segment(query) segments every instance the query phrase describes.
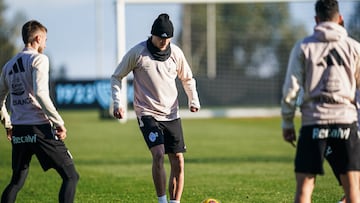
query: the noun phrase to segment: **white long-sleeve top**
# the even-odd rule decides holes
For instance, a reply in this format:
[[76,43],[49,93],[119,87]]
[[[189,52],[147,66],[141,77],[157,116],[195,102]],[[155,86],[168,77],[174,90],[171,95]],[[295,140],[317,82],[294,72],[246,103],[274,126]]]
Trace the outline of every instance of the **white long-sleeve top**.
[[50,97],[49,90],[49,61],[47,56],[38,52],[31,48],[25,48],[9,61],[5,65],[2,70],[0,78],[0,103],[3,109],[6,96],[10,95],[11,125],[33,125],[46,124],[51,122],[55,127],[65,125],[63,120],[57,111]]
[[121,80],[132,71],[134,77],[133,81],[134,85],[134,109],[137,116],[140,117],[146,115],[150,115],[160,121],[167,121],[179,118],[178,94],[175,79],[179,78],[186,93],[187,94],[189,106],[200,108],[200,104],[198,94],[196,88],[196,83],[189,65],[185,58],[183,53],[179,47],[171,43],[171,55],[166,61],[160,61],[154,60],[146,45],[146,41],[144,41],[132,48],[123,58],[117,67],[111,78],[112,93],[112,97],[114,104],[114,108],[118,108],[124,105],[120,102]]
[[282,125],[283,128],[290,128],[294,127],[293,119],[295,114],[296,102],[301,87],[304,92],[301,106],[300,107],[302,118],[302,125],[327,124],[349,124],[357,121],[357,112],[355,104],[355,96],[356,88],[359,84],[360,56],[360,44],[348,36],[346,30],[341,26],[333,22],[324,22],[317,25],[314,29],[314,34],[296,43],[290,55],[287,72],[283,88],[283,97],[281,101],[281,111],[283,120]]

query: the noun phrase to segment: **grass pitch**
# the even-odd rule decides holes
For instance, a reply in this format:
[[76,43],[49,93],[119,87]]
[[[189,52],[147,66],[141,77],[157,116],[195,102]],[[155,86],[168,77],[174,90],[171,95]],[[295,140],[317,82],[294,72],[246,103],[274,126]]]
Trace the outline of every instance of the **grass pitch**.
[[[233,203],[292,202],[295,189],[295,183],[293,169],[293,160],[295,149],[290,145],[284,142],[281,135],[280,118],[255,118],[227,119],[223,118],[209,119],[182,119],[187,149],[185,156],[185,185],[182,202],[187,203],[200,203],[203,199],[211,197],[219,200],[223,203]],[[82,203],[92,202],[151,203],[157,202],[151,176],[151,156],[144,142],[135,120],[130,120],[125,124],[121,124],[114,119],[101,120],[97,111],[61,111],[68,130],[68,137],[65,141],[73,156],[80,177],[75,202]],[[42,202],[46,203],[57,202],[57,194],[61,183],[61,179],[54,170],[43,172],[34,155],[31,165],[30,172],[24,187],[18,194],[17,202]],[[318,176],[312,202],[336,202],[342,196],[342,190],[338,185],[327,163],[325,163],[325,176]],[[10,180],[11,174],[11,145],[6,139],[4,130],[0,137],[0,191],[4,189]],[[167,174],[169,174],[168,162],[166,161]]]

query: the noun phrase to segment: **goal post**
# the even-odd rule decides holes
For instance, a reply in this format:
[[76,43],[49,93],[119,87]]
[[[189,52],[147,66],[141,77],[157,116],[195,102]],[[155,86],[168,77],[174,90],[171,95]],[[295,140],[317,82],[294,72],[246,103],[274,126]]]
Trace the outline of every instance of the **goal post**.
[[[126,49],[125,45],[126,40],[125,31],[125,4],[124,0],[116,0],[115,4],[116,20],[115,18],[116,26],[116,53],[116,63],[118,64],[121,60],[125,53],[125,49]],[[128,109],[127,88],[127,77],[124,77],[121,82],[122,89],[121,90],[121,101],[123,104],[125,113],[124,118],[120,119],[120,122],[124,123],[127,121],[128,117]]]

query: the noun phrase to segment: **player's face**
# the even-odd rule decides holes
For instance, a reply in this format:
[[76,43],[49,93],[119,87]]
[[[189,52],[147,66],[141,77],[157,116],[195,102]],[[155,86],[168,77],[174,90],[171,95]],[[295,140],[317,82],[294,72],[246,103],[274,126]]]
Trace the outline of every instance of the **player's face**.
[[166,50],[166,49],[169,44],[171,40],[171,38],[163,38],[153,35],[152,38],[152,42],[154,46],[158,48],[162,51]]
[[47,34],[45,31],[41,31],[39,34],[39,38],[40,40],[38,50],[39,53],[43,53],[44,49],[46,48]]

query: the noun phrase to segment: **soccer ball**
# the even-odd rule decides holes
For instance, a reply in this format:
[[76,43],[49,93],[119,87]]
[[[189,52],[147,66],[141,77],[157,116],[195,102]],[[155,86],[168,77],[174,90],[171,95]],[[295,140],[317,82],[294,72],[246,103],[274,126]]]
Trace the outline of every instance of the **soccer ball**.
[[212,198],[208,198],[204,200],[200,203],[219,203],[221,202],[217,200]]

